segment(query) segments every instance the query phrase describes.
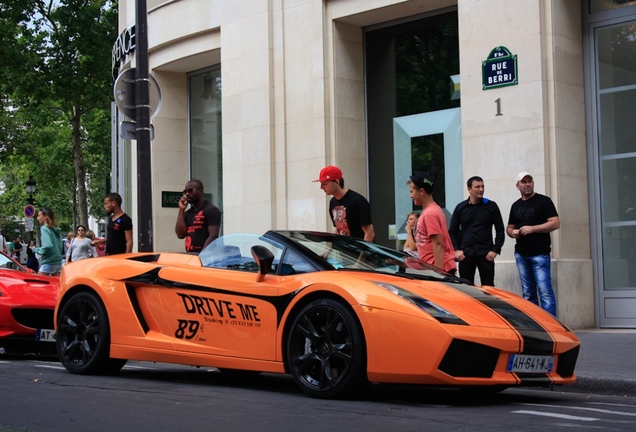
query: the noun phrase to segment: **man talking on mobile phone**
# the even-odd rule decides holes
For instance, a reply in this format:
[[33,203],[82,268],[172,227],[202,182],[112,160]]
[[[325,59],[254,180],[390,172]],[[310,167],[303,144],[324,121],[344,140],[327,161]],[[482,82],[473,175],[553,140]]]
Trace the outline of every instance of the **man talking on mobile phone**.
[[179,206],[178,215],[175,227],[175,233],[179,239],[185,239],[185,248],[186,252],[198,253],[214,240],[218,237],[220,231],[221,217],[221,213],[219,209],[204,198],[204,190],[202,182],[196,179],[191,179],[186,183],[183,195],[179,201],[178,206]]

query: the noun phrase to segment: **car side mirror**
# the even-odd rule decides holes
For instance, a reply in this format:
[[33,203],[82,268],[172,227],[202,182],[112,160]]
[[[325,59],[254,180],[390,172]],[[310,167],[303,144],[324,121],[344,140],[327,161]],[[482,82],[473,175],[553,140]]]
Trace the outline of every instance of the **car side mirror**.
[[259,268],[257,278],[257,282],[261,282],[265,277],[266,274],[270,273],[272,264],[274,259],[274,255],[270,250],[265,247],[260,245],[256,245],[251,248],[251,252]]

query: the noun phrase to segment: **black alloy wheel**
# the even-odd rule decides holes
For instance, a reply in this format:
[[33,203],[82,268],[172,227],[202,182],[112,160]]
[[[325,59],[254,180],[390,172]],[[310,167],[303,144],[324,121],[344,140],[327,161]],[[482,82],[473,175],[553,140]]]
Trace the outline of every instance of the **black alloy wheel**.
[[350,308],[337,301],[329,299],[321,299],[309,303],[294,319],[287,338],[286,357],[287,366],[297,384],[308,395],[318,398],[340,398],[353,395],[366,381],[366,349],[362,329],[356,316]]
[[104,306],[99,298],[94,293],[82,292],[74,295],[68,300],[59,313],[58,318],[56,347],[60,361],[69,372],[77,374],[110,374],[118,371],[125,365],[126,360],[109,358],[110,344],[110,330],[108,317]]

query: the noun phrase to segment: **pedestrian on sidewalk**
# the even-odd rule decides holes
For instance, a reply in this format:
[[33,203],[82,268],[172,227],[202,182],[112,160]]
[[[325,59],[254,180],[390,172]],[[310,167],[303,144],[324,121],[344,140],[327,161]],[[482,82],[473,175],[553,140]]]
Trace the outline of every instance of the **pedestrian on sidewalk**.
[[108,220],[106,238],[96,239],[92,241],[92,246],[97,246],[101,244],[105,244],[106,255],[110,255],[127,253],[131,253],[134,244],[133,235],[133,226],[132,219],[121,209],[122,201],[122,197],[117,193],[109,193],[104,200],[104,208],[109,215],[113,215]]
[[[449,232],[455,251],[455,257],[459,264],[460,277],[468,280],[474,284],[476,270],[479,270],[481,285],[494,286],[495,266],[495,259],[501,252],[505,237],[505,231],[500,210],[495,202],[484,197],[485,188],[483,179],[478,176],[473,176],[467,180],[468,199],[459,203],[453,212],[449,228]],[[493,243],[493,226],[495,230],[495,239]]]
[[524,298],[538,305],[556,317],[557,313],[556,300],[551,282],[551,240],[550,233],[560,228],[560,220],[554,204],[550,198],[535,192],[533,177],[527,172],[520,172],[516,178],[516,186],[522,197],[512,205],[506,230],[508,236],[516,239],[515,251],[514,255],[521,280],[523,294]]
[[175,228],[175,233],[179,239],[185,239],[185,248],[186,252],[199,253],[209,244],[219,236],[221,221],[221,211],[204,197],[204,187],[202,182],[197,179],[192,179],[187,182],[183,191],[183,195],[177,204],[179,208]]
[[98,256],[97,252],[94,246],[92,246],[92,240],[86,236],[86,229],[84,225],[78,225],[76,235],[70,242],[66,256],[66,262],[74,262],[89,258]]
[[423,210],[417,222],[416,238],[419,259],[435,266],[453,275],[456,273],[455,256],[451,240],[447,228],[446,218],[442,209],[433,199],[434,184],[429,173],[416,172],[407,183],[410,192],[410,196],[415,205],[422,206]]
[[60,274],[62,266],[63,246],[61,231],[55,219],[54,211],[48,207],[44,207],[38,211],[37,221],[42,225],[41,230],[41,247],[30,246],[31,250],[41,256],[41,260],[39,270],[39,274],[52,276]]
[[370,203],[360,194],[346,187],[342,172],[337,166],[327,166],[322,169],[319,174],[319,178],[313,182],[320,182],[320,186],[326,195],[331,195],[332,197],[329,203],[329,214],[332,220],[334,227],[333,232],[337,234],[358,238],[369,242],[373,242],[375,238],[374,228],[372,223]]

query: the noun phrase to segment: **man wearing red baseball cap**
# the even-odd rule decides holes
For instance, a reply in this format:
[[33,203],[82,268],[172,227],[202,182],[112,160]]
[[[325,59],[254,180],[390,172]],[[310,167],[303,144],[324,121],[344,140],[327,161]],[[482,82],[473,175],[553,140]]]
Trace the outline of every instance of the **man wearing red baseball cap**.
[[371,215],[370,204],[363,196],[356,192],[345,187],[342,171],[338,167],[330,165],[324,168],[320,171],[319,179],[313,181],[320,182],[321,188],[326,194],[332,196],[329,206],[329,211],[334,227],[334,233],[358,238],[372,242],[375,236],[374,230],[371,219]]

